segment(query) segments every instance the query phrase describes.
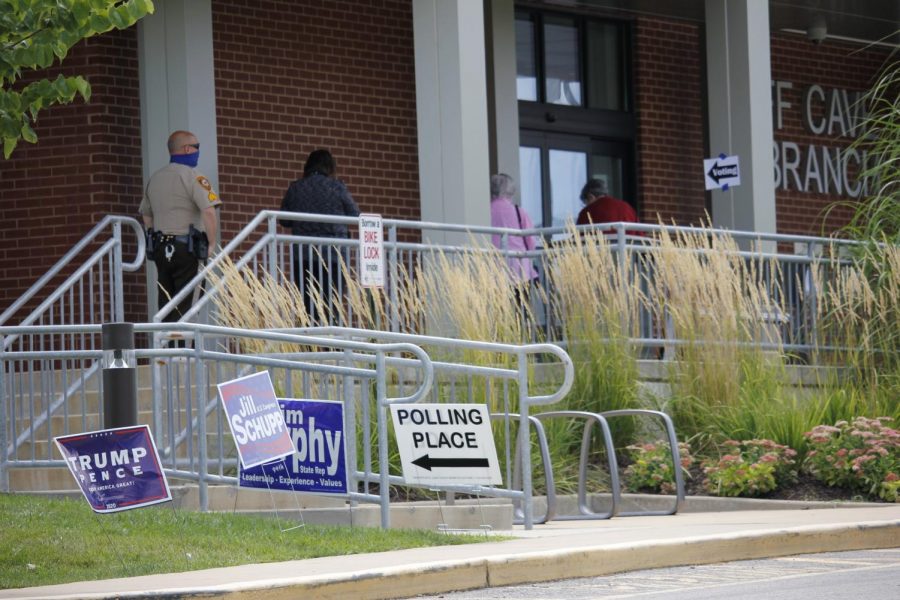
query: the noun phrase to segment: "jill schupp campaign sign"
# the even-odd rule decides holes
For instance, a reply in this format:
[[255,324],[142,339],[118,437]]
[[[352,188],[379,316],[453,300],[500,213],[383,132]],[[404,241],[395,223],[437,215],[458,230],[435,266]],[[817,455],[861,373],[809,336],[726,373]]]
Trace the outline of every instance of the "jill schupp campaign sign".
[[234,438],[242,467],[248,469],[293,454],[294,447],[272,385],[268,370],[253,374],[217,385],[228,423]]
[[53,439],[92,510],[99,513],[111,513],[169,501],[171,497],[169,486],[158,457],[152,435],[147,425],[103,430],[57,437]]

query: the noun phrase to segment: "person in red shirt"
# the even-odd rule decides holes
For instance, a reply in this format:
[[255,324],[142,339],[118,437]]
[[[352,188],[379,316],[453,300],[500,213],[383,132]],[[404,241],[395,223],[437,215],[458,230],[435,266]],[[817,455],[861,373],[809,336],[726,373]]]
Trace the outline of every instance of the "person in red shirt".
[[[606,181],[594,178],[588,181],[581,190],[580,198],[585,206],[578,214],[576,225],[581,225],[620,222],[639,222],[636,212],[629,204],[622,200],[609,196]],[[612,228],[603,233],[615,233]],[[638,232],[626,231],[630,235],[634,235]]]

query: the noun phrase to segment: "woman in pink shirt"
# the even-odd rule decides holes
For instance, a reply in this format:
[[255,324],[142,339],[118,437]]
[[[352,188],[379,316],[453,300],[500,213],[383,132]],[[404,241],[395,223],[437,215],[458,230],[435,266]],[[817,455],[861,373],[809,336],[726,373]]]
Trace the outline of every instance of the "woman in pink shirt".
[[[516,184],[510,176],[500,173],[491,176],[490,184],[491,194],[491,226],[516,229],[530,229],[534,227],[528,213],[512,202],[512,198],[516,192]],[[538,274],[531,258],[507,258],[510,277],[514,282],[528,282],[538,278]],[[533,250],[536,246],[535,236],[507,235],[506,248],[502,248],[501,235],[492,235],[492,242],[500,250],[520,251]]]

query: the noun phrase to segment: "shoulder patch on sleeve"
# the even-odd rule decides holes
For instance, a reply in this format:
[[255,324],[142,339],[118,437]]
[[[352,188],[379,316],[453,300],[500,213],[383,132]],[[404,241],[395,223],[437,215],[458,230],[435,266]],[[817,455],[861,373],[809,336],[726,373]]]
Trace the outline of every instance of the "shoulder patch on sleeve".
[[208,179],[204,176],[198,176],[196,179],[200,186],[204,188],[208,192],[212,193],[212,187]]

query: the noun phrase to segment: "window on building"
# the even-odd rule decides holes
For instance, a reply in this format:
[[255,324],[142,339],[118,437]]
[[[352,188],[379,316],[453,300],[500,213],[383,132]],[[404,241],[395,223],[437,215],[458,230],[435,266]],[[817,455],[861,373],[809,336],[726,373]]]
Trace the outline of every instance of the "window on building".
[[635,204],[633,157],[635,132],[630,77],[630,28],[627,22],[519,8],[516,13],[517,84],[520,119],[520,163],[522,204],[536,222],[548,226],[562,226],[569,219],[574,219],[581,207],[579,191],[590,177],[605,178],[612,194]]

